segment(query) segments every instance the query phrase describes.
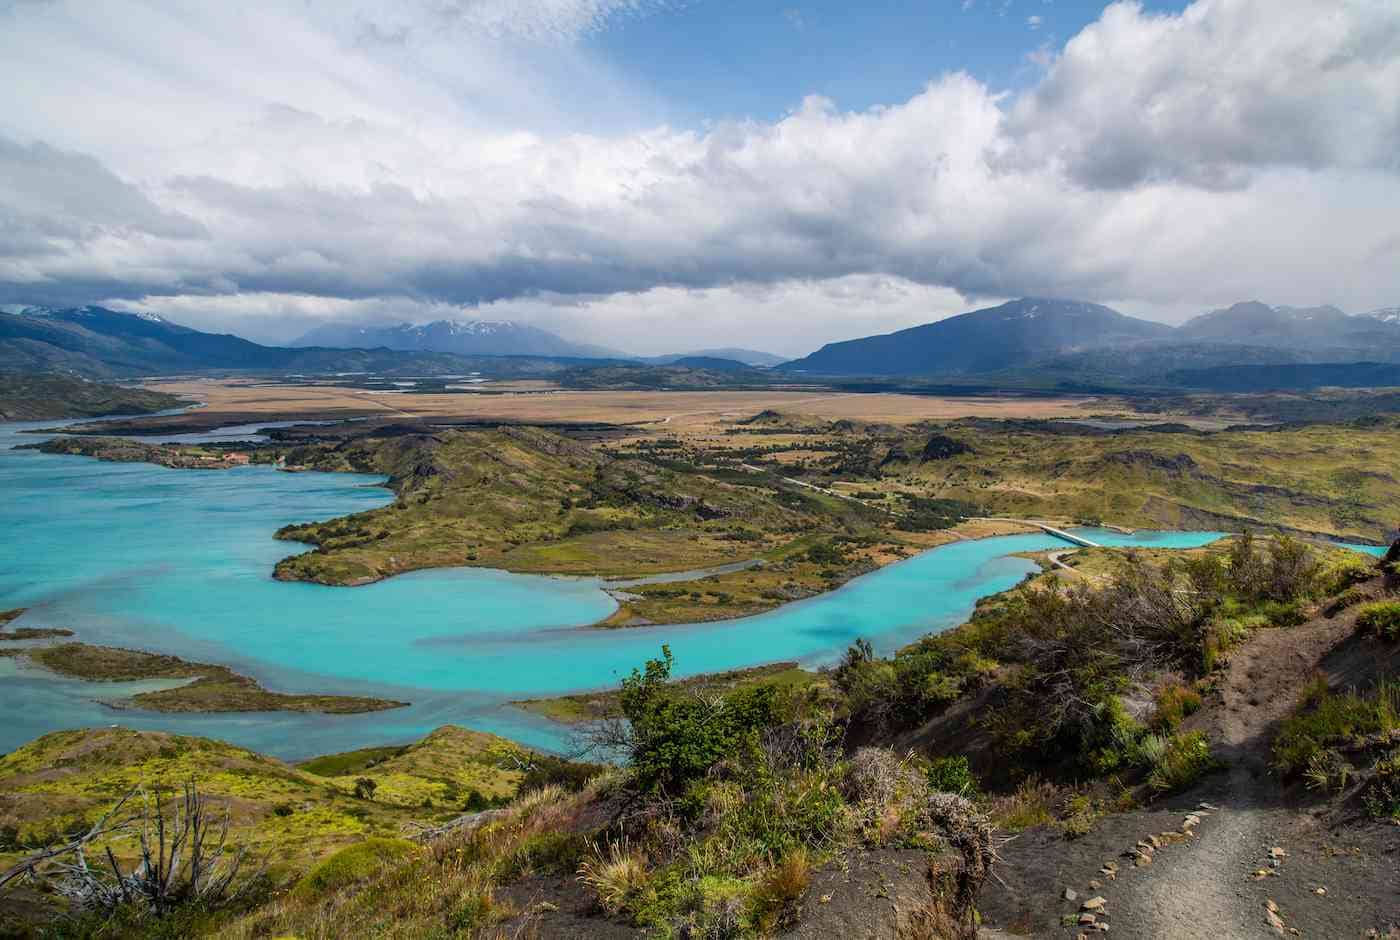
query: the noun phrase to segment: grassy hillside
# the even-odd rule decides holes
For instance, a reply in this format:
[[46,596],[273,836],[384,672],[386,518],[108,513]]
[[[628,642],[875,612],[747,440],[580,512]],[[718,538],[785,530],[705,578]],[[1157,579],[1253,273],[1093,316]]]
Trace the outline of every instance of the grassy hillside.
[[141,389],[53,374],[0,372],[0,421],[20,421],[130,414],[146,414],[177,407],[188,403],[172,395]]
[[1400,526],[1400,483],[1392,455],[1400,448],[1400,422],[1388,417],[1348,423],[1207,432],[1182,427],[1112,432],[1060,422],[969,420],[911,430],[869,427],[853,431],[833,426],[815,432],[799,420],[779,426],[737,425],[720,457],[743,459],[817,484],[850,483],[843,492],[959,500],[976,505],[983,514],[1027,518],[1098,520],[1125,526],[1193,529],[1290,528],[1379,544]]
[[[521,774],[514,766],[502,767],[509,755],[526,755],[522,748],[493,736],[446,726],[384,764],[361,768],[352,774],[324,777],[241,748],[213,740],[118,728],[58,732],[40,738],[0,758],[0,866],[67,833],[88,827],[124,793],[137,784],[174,790],[194,779],[204,794],[230,808],[232,840],[269,856],[276,870],[298,871],[338,847],[374,836],[399,836],[407,821],[437,821],[460,813],[471,790],[498,797],[512,792]],[[373,799],[356,798],[354,782],[362,777],[376,781]],[[132,849],[128,839],[117,846],[120,855]]]
[[872,528],[875,515],[855,505],[811,496],[748,479],[727,480],[640,460],[616,459],[558,435],[536,429],[502,428],[489,431],[450,431],[385,439],[367,438],[329,449],[313,447],[286,453],[287,464],[375,470],[391,474],[398,497],[394,505],[329,522],[287,527],[277,534],[282,538],[313,543],[317,550],[282,561],[277,568],[277,577],[340,584],[359,584],[417,568],[453,565],[480,565],[527,572],[604,575],[633,575],[704,568],[758,557],[816,533],[845,533]]

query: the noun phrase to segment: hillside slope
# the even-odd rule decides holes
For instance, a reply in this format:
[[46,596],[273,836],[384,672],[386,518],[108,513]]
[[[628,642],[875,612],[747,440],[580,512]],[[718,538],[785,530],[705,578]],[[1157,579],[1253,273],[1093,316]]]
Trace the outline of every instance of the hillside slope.
[[1054,355],[1082,349],[1133,343],[1166,336],[1172,332],[1167,325],[1131,318],[1101,305],[1065,300],[1024,298],[889,334],[828,344],[809,356],[782,365],[782,371],[816,374],[913,375],[981,373],[1013,367]]

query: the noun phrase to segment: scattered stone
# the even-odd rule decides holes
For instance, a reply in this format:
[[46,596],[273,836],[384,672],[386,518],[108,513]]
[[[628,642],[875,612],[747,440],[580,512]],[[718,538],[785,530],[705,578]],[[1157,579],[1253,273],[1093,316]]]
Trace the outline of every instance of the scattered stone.
[[819,901],[820,903],[825,904],[829,903],[832,900],[833,896],[832,894],[825,894],[820,896]]
[[1151,865],[1153,860],[1150,855],[1141,855],[1136,858],[1134,863],[1135,867],[1145,867]]
[[1251,876],[1254,880],[1260,880],[1277,874],[1275,870],[1261,868],[1253,872]]
[[1315,889],[1314,893],[1319,896],[1325,896],[1327,893],[1327,888],[1320,886]]
[[1269,850],[1269,856],[1274,859],[1284,859],[1287,855],[1286,851],[1280,847],[1274,847]]
[[1162,847],[1162,842],[1157,835],[1152,835],[1148,837],[1147,841],[1154,850]]
[[1266,899],[1265,906],[1267,910],[1273,913],[1278,913],[1280,910],[1276,902],[1271,899]]
[[1078,918],[1078,924],[1082,926],[1092,926],[1097,922],[1097,918],[1095,914],[1091,913],[1083,913]]
[[1100,881],[1091,879],[1088,883],[1088,887],[1092,890],[1097,890],[1101,885]]
[[1063,899],[1067,901],[1073,901],[1077,899],[1078,895],[1074,889],[1068,887],[1064,889],[1063,895]]
[[542,901],[534,906],[533,910],[536,914],[557,912],[559,909],[558,905],[548,901]]
[[1094,929],[1099,932],[1108,932],[1110,928],[1109,924],[1101,921],[1094,923]]
[[1197,805],[1201,809],[1216,811],[1220,808],[1218,807],[1206,802],[1202,802]]
[[1265,921],[1274,931],[1280,935],[1284,935],[1287,931],[1286,926],[1279,913],[1279,909],[1277,905],[1271,898],[1265,901]]
[[1113,861],[1108,861],[1104,863],[1103,869],[1110,871],[1117,871],[1118,867],[1117,863]]
[[1081,906],[1081,910],[1088,912],[1102,912],[1106,904],[1106,899],[1101,896],[1097,896],[1085,901]]

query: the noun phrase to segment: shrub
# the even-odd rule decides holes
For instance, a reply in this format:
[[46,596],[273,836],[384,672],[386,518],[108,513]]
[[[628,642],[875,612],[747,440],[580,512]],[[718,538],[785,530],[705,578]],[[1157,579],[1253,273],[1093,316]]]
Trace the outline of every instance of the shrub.
[[1275,763],[1286,775],[1304,771],[1317,755],[1331,745],[1348,742],[1360,736],[1388,732],[1400,726],[1400,683],[1383,682],[1369,695],[1331,693],[1325,677],[1318,677],[1305,691],[1294,714],[1284,721],[1273,747]]
[[355,780],[354,785],[354,794],[357,798],[365,800],[372,800],[377,789],[377,783],[373,779],[365,777],[360,777]]
[[374,876],[388,865],[402,861],[415,855],[419,850],[415,844],[406,840],[383,838],[372,838],[344,848],[325,859],[307,873],[296,885],[295,893],[308,898],[331,893]]
[[1400,640],[1400,601],[1390,600],[1371,603],[1359,609],[1357,617],[1357,626],[1362,630],[1383,639],[1390,641]]
[[1148,779],[1148,784],[1154,792],[1161,793],[1177,792],[1190,786],[1207,773],[1219,768],[1219,762],[1212,755],[1205,734],[1198,731],[1184,734],[1177,734],[1168,740],[1165,751],[1155,765]]
[[754,927],[760,935],[766,936],[792,923],[796,918],[797,904],[808,885],[810,878],[810,866],[807,852],[802,848],[789,853],[778,863],[760,874],[750,893],[750,917]]
[[1379,760],[1374,767],[1372,777],[1362,795],[1363,804],[1372,817],[1380,819],[1388,818],[1400,820],[1400,751],[1394,751],[1390,755]]
[[935,792],[953,793],[971,799],[975,798],[979,789],[979,784],[970,767],[967,757],[961,755],[937,757],[928,766],[926,773],[930,789]]
[[1196,690],[1178,682],[1169,682],[1158,689],[1155,696],[1155,708],[1151,724],[1154,729],[1171,732],[1176,730],[1184,718],[1198,711],[1202,705],[1202,697]]
[[518,792],[523,793],[555,785],[569,792],[578,792],[592,779],[609,770],[609,765],[569,760],[551,755],[536,754],[531,756],[529,765],[518,787]]
[[1318,580],[1319,592],[1325,596],[1330,597],[1338,595],[1357,584],[1368,580],[1375,575],[1375,567],[1371,561],[1353,554],[1348,554],[1319,571]]
[[1023,781],[1013,793],[994,798],[990,803],[988,815],[997,826],[1010,832],[1016,832],[1053,822],[1053,806],[1059,796],[1059,791],[1053,784],[1031,777]]
[[622,682],[621,705],[624,721],[607,723],[596,732],[595,743],[621,750],[628,759],[635,783],[645,792],[680,795],[689,783],[704,776],[715,765],[757,745],[761,731],[777,723],[776,688],[768,684],[740,690],[720,699],[709,699],[668,685],[674,660],[668,646],[662,646],[663,659],[647,661],[644,671],[636,670]]
[[606,853],[593,844],[590,856],[578,866],[579,879],[596,892],[600,906],[611,916],[617,916],[633,905],[647,886],[650,879],[644,858],[639,851],[633,851],[625,839],[610,844]]

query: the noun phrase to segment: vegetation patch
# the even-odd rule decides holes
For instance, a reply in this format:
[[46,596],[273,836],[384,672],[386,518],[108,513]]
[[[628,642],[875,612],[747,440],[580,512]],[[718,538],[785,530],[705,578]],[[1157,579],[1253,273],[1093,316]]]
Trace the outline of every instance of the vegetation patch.
[[188,683],[171,689],[138,693],[116,707],[132,707],[164,712],[234,712],[285,711],[351,714],[403,707],[406,703],[363,697],[277,693],[263,689],[256,681],[221,666],[184,661],[172,656],[78,643],[25,648],[24,657],[60,675],[92,681],[132,681],[154,679],[189,679]]
[[1392,641],[1400,640],[1400,600],[1388,600],[1363,605],[1357,612],[1357,627],[1363,631],[1384,640]]

